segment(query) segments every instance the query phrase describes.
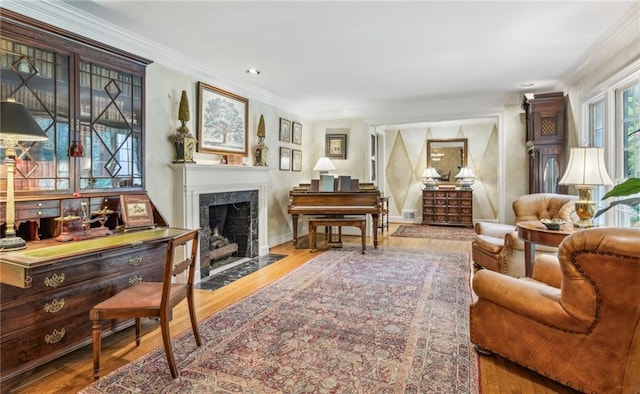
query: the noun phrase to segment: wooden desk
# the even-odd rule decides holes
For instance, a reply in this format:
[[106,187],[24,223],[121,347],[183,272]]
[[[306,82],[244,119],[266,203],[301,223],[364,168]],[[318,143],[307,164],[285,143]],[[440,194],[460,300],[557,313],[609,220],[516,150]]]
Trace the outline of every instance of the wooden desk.
[[535,243],[551,246],[558,247],[565,238],[576,230],[570,223],[566,223],[561,226],[559,230],[549,230],[538,220],[520,222],[516,224],[519,238],[524,239],[525,253],[525,277],[531,277],[535,258]]
[[[162,281],[168,240],[189,230],[164,228],[135,231],[95,239],[62,243],[51,240],[29,242],[27,249],[0,254],[0,292],[2,296],[0,306],[0,392],[8,391],[23,373],[28,373],[36,367],[92,342],[89,311],[94,305],[141,281]],[[111,333],[133,324],[132,319],[103,322],[103,332]]]

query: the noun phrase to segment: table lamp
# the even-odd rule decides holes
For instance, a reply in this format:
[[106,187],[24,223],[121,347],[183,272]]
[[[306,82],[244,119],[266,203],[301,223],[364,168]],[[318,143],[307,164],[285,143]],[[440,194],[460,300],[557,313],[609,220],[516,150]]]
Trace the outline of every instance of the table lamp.
[[15,166],[16,147],[19,141],[43,141],[48,139],[47,135],[43,131],[26,107],[21,103],[13,101],[0,101],[0,138],[5,148],[7,175],[6,212],[6,237],[0,240],[0,251],[6,251],[26,248],[26,242],[16,235],[15,226],[14,176]]
[[457,179],[460,184],[462,189],[471,189],[471,185],[473,184],[476,177],[472,170],[467,167],[462,167],[459,172],[455,175],[455,179]]
[[607,172],[604,162],[604,153],[603,148],[583,147],[571,149],[567,169],[558,183],[562,185],[574,185],[578,192],[579,199],[575,203],[576,214],[581,219],[573,225],[581,228],[594,227],[592,220],[596,210],[596,204],[592,198],[592,191],[594,186],[607,185],[613,184]]
[[441,176],[434,167],[427,167],[424,171],[421,177],[425,179],[422,182],[425,188],[425,189],[430,190],[434,189],[437,184],[437,180],[435,179],[439,179]]
[[319,175],[328,174],[328,171],[332,171],[336,169],[335,167],[329,158],[325,157],[320,157],[322,158],[319,158],[313,169],[313,171],[318,171]]

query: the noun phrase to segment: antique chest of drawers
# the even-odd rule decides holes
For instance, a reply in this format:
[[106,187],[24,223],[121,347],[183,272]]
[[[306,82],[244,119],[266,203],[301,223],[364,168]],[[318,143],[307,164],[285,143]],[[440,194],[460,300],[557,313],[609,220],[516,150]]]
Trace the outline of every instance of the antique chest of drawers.
[[472,193],[472,189],[457,189],[453,190],[435,189],[424,189],[422,203],[423,211],[423,215],[422,224],[429,225],[439,225],[454,226],[473,227]]

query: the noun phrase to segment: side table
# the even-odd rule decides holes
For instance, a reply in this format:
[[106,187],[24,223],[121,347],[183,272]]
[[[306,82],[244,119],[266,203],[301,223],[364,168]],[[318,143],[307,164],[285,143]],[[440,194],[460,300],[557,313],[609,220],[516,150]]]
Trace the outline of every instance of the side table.
[[531,277],[535,258],[535,243],[551,246],[558,247],[565,237],[577,230],[570,223],[566,223],[561,226],[559,230],[549,230],[538,220],[520,222],[516,224],[519,238],[524,239],[525,253],[525,277]]

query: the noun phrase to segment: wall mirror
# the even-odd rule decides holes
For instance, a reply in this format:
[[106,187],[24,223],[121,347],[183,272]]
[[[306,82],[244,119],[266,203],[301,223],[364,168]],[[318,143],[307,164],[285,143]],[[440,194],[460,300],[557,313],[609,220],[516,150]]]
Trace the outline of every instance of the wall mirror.
[[455,182],[455,176],[461,168],[467,166],[467,138],[461,138],[459,139],[433,139],[427,140],[427,167],[433,167],[440,173],[441,177],[438,182]]

